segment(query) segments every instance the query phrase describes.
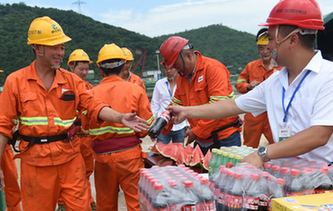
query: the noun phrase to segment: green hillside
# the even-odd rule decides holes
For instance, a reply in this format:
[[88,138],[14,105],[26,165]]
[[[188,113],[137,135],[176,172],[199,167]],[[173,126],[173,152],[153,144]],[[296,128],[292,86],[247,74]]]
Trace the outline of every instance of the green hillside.
[[[96,21],[89,17],[77,13],[73,11],[67,11],[49,8],[30,7],[22,3],[17,4],[0,4],[0,55],[1,59],[0,68],[6,72],[0,74],[0,86],[4,83],[5,77],[12,72],[23,67],[28,65],[33,61],[34,57],[31,47],[27,45],[27,33],[29,26],[33,19],[43,16],[49,16],[60,24],[67,35],[73,39],[66,44],[66,49],[62,67],[67,69],[67,61],[70,53],[77,48],[81,48],[85,50],[92,60],[96,62],[99,50],[105,43],[115,43],[121,47],[127,47],[133,52],[135,60],[134,65],[139,60],[145,50],[147,50],[147,55],[145,59],[144,70],[152,70],[157,69],[156,58],[156,52],[164,40],[171,35],[167,35],[152,38],[118,27],[116,27]],[[255,37],[251,34],[234,30],[222,25],[213,25],[191,30],[175,34],[189,39],[196,49],[200,51],[204,56],[208,56],[216,59],[228,66],[234,66],[229,70],[233,73],[241,71],[248,62],[258,58],[257,49],[254,41]],[[98,76],[99,72],[97,66],[94,62],[90,67]],[[142,65],[142,61],[134,73],[139,75]],[[241,67],[239,71],[237,67]]]

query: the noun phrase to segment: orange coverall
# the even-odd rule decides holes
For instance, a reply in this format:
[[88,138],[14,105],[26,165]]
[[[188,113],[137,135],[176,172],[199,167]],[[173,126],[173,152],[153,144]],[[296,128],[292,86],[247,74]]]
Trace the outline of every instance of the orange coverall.
[[130,82],[137,85],[141,87],[145,90],[146,90],[146,88],[143,82],[140,77],[135,74],[131,72],[130,75],[129,80],[128,78],[128,82]]
[[[7,144],[3,155],[1,166],[1,168],[3,171],[5,183],[4,194],[5,192],[5,200],[7,207],[7,211],[20,211],[21,209],[20,203],[21,201],[21,193],[20,188],[18,184],[18,176],[16,164],[14,160],[13,161],[14,154],[12,149],[10,145]],[[1,92],[0,95],[1,97]]]
[[[80,151],[85,163],[87,181],[88,185],[89,198],[90,198],[89,202],[92,203],[95,201],[91,193],[91,185],[89,180],[90,176],[93,172],[94,168],[94,164],[93,151],[91,148],[90,143],[91,145],[91,140],[90,136],[87,136],[82,129],[81,124],[81,115],[82,115],[80,111],[76,111],[76,115],[77,119],[75,120],[76,128],[76,136],[80,139],[81,143]],[[93,85],[86,81],[84,81],[86,90],[88,91],[93,88]],[[63,200],[59,198],[58,203],[59,204],[64,204]]]
[[[92,139],[92,147],[94,151],[95,159],[95,178],[96,198],[97,210],[101,211],[118,210],[118,200],[119,184],[124,193],[128,211],[139,211],[138,191],[137,187],[140,176],[139,170],[145,166],[142,158],[147,155],[142,151],[140,138],[145,137],[149,131],[136,132],[118,123],[105,122],[98,124],[90,120],[88,115],[82,115],[82,122],[84,129],[88,126],[90,135]],[[99,85],[90,90],[91,94],[107,103],[116,111],[124,113],[135,112],[143,119],[147,120],[151,125],[155,119],[150,109],[150,105],[145,91],[137,86],[127,82],[116,76],[110,76],[104,78]]]
[[[171,103],[172,105],[189,106],[194,106],[203,105],[226,99],[234,99],[234,94],[232,86],[230,82],[230,73],[224,65],[217,60],[202,56],[198,51],[194,51],[197,55],[197,62],[195,71],[190,84],[188,77],[177,77],[177,88]],[[213,142],[212,133],[211,132],[237,121],[238,116],[233,116],[228,118],[213,120],[205,119],[187,119],[192,129],[193,133],[197,136],[197,140],[201,142]],[[230,127],[226,129],[218,132],[218,140],[227,138],[237,131],[241,133],[242,127]],[[172,127],[172,124],[168,124],[162,134],[167,134]]]
[[[250,113],[245,114],[244,119],[244,129],[243,134],[244,140],[243,145],[250,146],[254,148],[258,147],[260,142],[261,134],[264,134],[270,144],[274,143],[270,126],[268,121],[267,112],[265,112],[255,117]],[[272,74],[276,71],[280,70],[283,67],[278,67],[276,66],[269,70],[266,69],[262,62],[262,59],[258,59],[247,64],[246,68],[242,72],[239,76],[237,82],[235,86],[238,92],[244,94],[248,92],[247,86],[253,81],[255,80],[259,82],[262,82],[268,78]]]
[[[55,71],[54,81],[49,91],[46,90],[41,80],[37,75],[34,61],[31,65],[10,74],[7,78],[2,94],[0,106],[0,133],[7,137],[12,138],[12,127],[15,126],[14,120],[19,120],[19,125],[18,129],[21,135],[33,137],[42,137],[58,135],[67,132],[76,119],[76,110],[88,110],[88,113],[92,120],[97,122],[99,113],[102,108],[108,106],[92,96],[85,89],[84,82],[77,76],[61,68]],[[65,207],[67,211],[85,210],[91,210],[89,202],[87,184],[85,174],[85,170],[84,161],[80,153],[80,140],[75,136],[69,141],[57,141],[49,143],[35,144],[28,147],[29,142],[21,140],[19,146],[21,153],[14,156],[21,159],[21,192],[23,211],[48,210],[55,210],[57,201],[60,196],[65,201]]]

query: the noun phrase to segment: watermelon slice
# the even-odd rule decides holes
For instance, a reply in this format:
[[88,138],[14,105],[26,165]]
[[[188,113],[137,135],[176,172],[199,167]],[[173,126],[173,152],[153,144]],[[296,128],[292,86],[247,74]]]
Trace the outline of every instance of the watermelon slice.
[[184,150],[183,145],[180,143],[173,143],[173,147],[171,153],[170,159],[175,160],[173,161],[177,161],[178,155],[181,150]]
[[156,147],[156,144],[158,143],[153,144],[155,145],[149,147],[150,152],[154,154],[161,154],[157,151]]
[[193,150],[192,152],[191,161],[189,165],[192,166],[197,166],[201,164],[202,160],[203,156],[204,157],[202,152],[198,144]]
[[211,158],[212,154],[211,150],[208,150],[208,151],[202,160],[202,167],[206,170],[208,171],[209,169],[209,162]]
[[171,142],[168,144],[164,144],[160,142],[156,145],[156,147],[157,151],[162,155],[165,157],[170,158],[172,156],[172,152],[173,144]]
[[186,148],[179,148],[178,156],[176,162],[177,166],[178,165],[182,164],[189,165],[191,158],[191,154],[188,153],[185,149]]

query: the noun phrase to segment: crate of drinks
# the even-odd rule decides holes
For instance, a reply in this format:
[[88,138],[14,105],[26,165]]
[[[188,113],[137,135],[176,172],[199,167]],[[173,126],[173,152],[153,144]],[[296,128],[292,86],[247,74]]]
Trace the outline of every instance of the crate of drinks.
[[180,165],[178,166],[170,166],[162,167],[154,166],[148,170],[144,168],[140,170],[140,179],[138,185],[140,208],[143,211],[157,210],[164,211],[184,211],[216,211],[215,205],[214,196],[208,185],[209,181],[208,180],[184,165]]

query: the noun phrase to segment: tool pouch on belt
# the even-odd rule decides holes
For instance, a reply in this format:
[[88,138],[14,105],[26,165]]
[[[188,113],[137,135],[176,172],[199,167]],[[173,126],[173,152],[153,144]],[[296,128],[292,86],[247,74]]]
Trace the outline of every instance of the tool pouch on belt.
[[213,138],[214,144],[213,143],[213,148],[219,148],[220,144],[219,143],[218,133],[221,131],[231,127],[236,127],[238,128],[242,126],[243,125],[243,121],[239,116],[236,121],[230,124],[218,129],[214,131],[212,131],[212,136],[211,136],[207,139],[212,138]]
[[42,144],[49,143],[57,141],[69,141],[75,136],[76,130],[74,123],[69,129],[67,132],[57,135],[53,136],[39,137],[35,137],[20,135],[18,130],[14,132],[13,137],[12,139],[8,140],[8,144],[12,145],[13,150],[18,153],[21,151],[15,148],[16,141],[22,139],[25,141],[29,142],[29,143],[26,148],[27,148],[32,145],[37,144]]

